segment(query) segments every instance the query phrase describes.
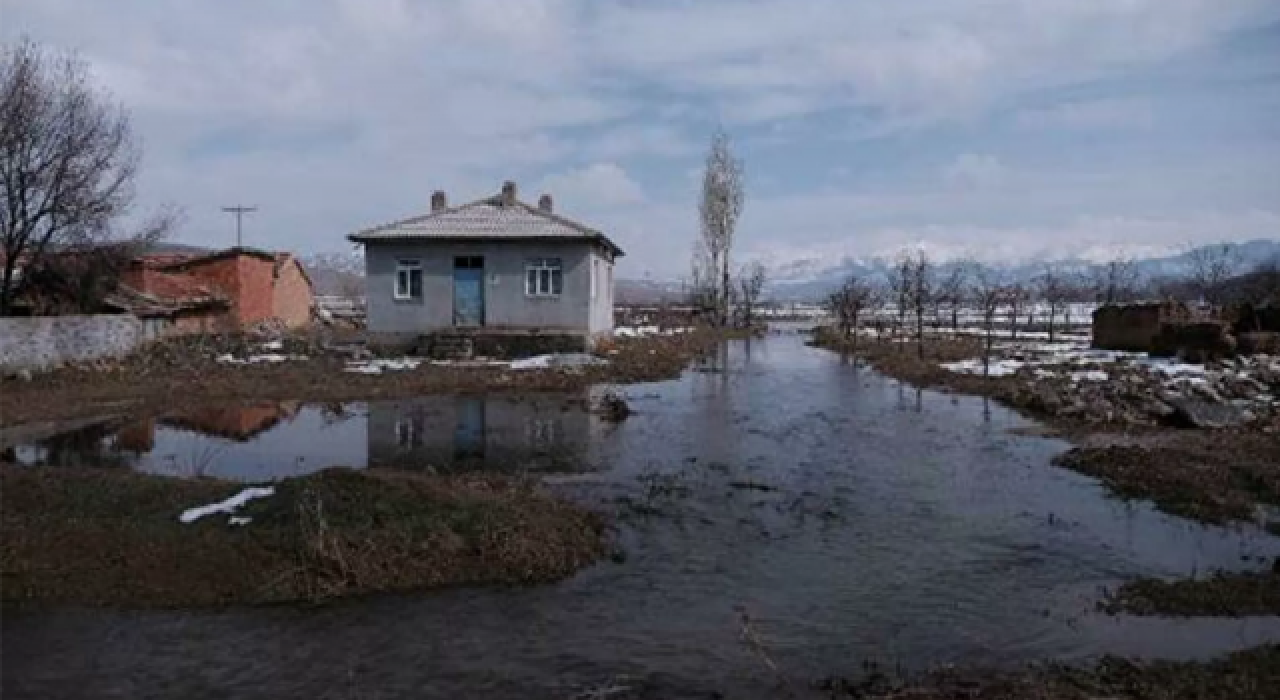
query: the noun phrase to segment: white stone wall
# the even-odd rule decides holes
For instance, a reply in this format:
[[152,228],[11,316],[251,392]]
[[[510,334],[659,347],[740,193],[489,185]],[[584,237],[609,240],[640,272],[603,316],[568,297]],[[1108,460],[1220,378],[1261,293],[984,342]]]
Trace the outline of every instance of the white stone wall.
[[22,317],[0,318],[0,373],[9,374],[24,370],[35,372],[49,370],[65,364],[123,357],[149,341],[163,336],[169,324],[165,321],[143,320],[127,315],[93,315],[89,316]]

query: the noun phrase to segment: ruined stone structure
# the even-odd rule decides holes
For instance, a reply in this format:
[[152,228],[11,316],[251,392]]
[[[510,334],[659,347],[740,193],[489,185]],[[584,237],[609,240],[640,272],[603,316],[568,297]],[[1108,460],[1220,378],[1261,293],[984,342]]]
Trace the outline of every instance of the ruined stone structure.
[[1192,318],[1187,305],[1177,302],[1161,302],[1123,305],[1111,305],[1100,307],[1092,315],[1092,346],[1098,349],[1135,352],[1149,352],[1164,323],[1186,322]]

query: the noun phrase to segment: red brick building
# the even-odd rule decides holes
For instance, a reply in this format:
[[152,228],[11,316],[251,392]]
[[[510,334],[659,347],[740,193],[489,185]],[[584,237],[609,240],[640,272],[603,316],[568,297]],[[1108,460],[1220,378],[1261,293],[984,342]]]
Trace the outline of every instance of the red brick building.
[[302,327],[310,322],[313,299],[312,282],[298,260],[290,253],[275,253],[246,248],[232,248],[208,254],[192,255],[159,254],[144,256],[136,260],[121,280],[125,288],[169,306],[182,308],[174,317],[178,332],[233,332],[263,321],[278,320],[289,328]]

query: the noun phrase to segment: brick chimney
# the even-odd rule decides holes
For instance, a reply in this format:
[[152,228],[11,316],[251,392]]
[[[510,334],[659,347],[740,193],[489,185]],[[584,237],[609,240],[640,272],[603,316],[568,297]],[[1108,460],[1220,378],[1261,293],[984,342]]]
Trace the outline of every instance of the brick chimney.
[[431,197],[431,212],[434,213],[441,211],[447,208],[447,198],[446,193],[442,190],[436,190]]
[[538,202],[538,207],[541,211],[549,214],[553,212],[553,197],[549,194],[542,194]]
[[517,200],[517,187],[515,181],[507,181],[503,183],[501,193],[501,202],[503,206],[514,206]]

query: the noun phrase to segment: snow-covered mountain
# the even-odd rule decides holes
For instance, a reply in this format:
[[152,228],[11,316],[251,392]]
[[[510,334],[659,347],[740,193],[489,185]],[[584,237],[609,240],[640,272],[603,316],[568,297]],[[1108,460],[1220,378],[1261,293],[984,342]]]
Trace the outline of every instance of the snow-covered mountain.
[[304,257],[301,261],[311,278],[315,293],[323,295],[356,296],[363,294],[365,268],[363,254],[359,252],[340,252],[336,253],[320,253]]
[[[789,260],[762,260],[770,272],[769,296],[782,301],[820,299],[853,274],[884,280],[894,263],[895,254],[858,258],[849,257],[835,258],[808,257]],[[1051,263],[1067,273],[1087,273],[1091,268],[1116,259],[1132,260],[1140,281],[1185,275],[1191,268],[1194,251],[1113,246],[1086,250],[1075,256],[1059,259],[1043,256],[985,263],[1002,270],[1010,281],[1027,282],[1043,272],[1046,265]],[[1241,273],[1264,261],[1280,259],[1280,240],[1258,239],[1253,241],[1229,244]],[[926,250],[943,276],[960,261]]]
[[[754,256],[768,268],[769,280],[766,296],[777,301],[815,301],[823,298],[853,273],[883,281],[893,265],[896,253],[891,252],[860,257],[848,256]],[[986,263],[1002,270],[1010,281],[1028,282],[1043,272],[1047,264],[1052,263],[1065,273],[1086,274],[1094,266],[1120,258],[1132,260],[1140,281],[1185,275],[1191,268],[1194,251],[1174,249],[1163,250],[1120,245],[1086,250],[1072,257],[1063,259],[1041,256]],[[363,282],[363,255],[358,252],[317,254],[303,259],[319,293],[344,295]],[[684,298],[687,287],[679,280],[620,278],[616,282],[616,298],[620,304],[643,304],[678,301]],[[1280,240],[1258,239],[1230,245],[1241,273],[1262,262],[1280,259]],[[944,275],[961,260],[945,251],[924,246],[924,250],[936,263],[939,274]]]

